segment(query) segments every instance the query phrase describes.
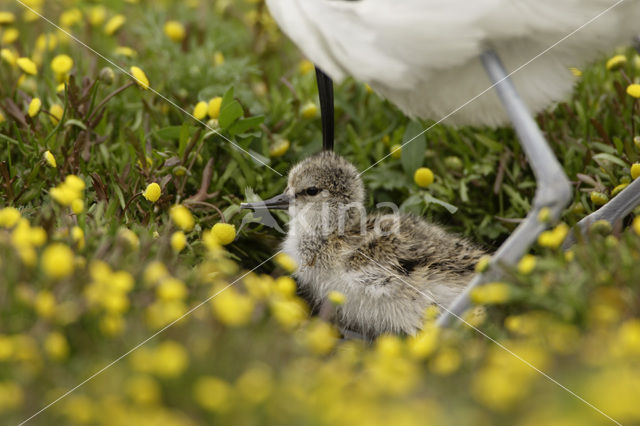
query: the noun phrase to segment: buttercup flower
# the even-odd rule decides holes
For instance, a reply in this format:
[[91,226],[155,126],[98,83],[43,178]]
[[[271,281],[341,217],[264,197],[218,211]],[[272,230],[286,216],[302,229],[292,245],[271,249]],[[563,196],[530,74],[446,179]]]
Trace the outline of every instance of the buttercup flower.
[[425,188],[432,184],[434,180],[434,175],[431,169],[425,167],[421,167],[415,171],[414,176],[414,181],[420,188]]
[[210,118],[214,119],[218,119],[220,111],[222,101],[222,97],[214,97],[209,101],[208,106],[208,113]]
[[17,64],[19,68],[27,74],[33,75],[37,75],[37,67],[35,63],[29,58],[25,57],[21,57],[16,60],[16,64]]
[[315,103],[311,102],[308,102],[302,106],[300,112],[302,118],[307,119],[312,119],[316,117],[318,113],[318,109]]
[[390,147],[390,154],[392,158],[396,159],[400,159],[401,157],[402,150],[402,146],[398,144],[396,144]]
[[104,32],[108,35],[112,35],[121,28],[126,21],[126,17],[124,15],[118,14],[109,19],[106,24],[104,28]]
[[173,250],[173,251],[177,253],[183,250],[186,245],[186,239],[185,234],[181,231],[177,231],[172,234],[171,239],[171,246]]
[[18,39],[19,35],[19,31],[15,28],[7,28],[2,34],[2,43],[5,44],[10,44],[14,42]]
[[43,156],[48,165],[56,169],[57,165],[55,158],[52,153],[48,150],[46,150]]
[[333,303],[335,305],[342,305],[344,304],[346,300],[346,296],[341,292],[334,290],[329,292],[327,297],[329,301]]
[[479,286],[472,290],[470,297],[473,303],[478,304],[499,304],[508,301],[511,293],[509,286],[505,283],[499,282],[494,282]]
[[93,26],[98,26],[102,24],[105,20],[107,11],[105,7],[101,5],[93,7],[89,9],[88,16],[89,23]]
[[269,154],[272,157],[279,157],[285,154],[289,150],[290,146],[290,142],[288,139],[280,138],[270,147]]
[[49,113],[52,114],[50,118],[53,124],[57,124],[61,119],[63,115],[64,111],[63,107],[59,104],[55,103],[57,104],[52,104],[49,109]]
[[39,113],[42,103],[40,99],[38,98],[33,98],[30,103],[28,107],[28,114],[30,117],[34,117]]
[[213,376],[204,376],[197,379],[193,391],[194,399],[201,407],[209,411],[216,412],[225,412],[229,409],[231,401],[231,388],[227,383]]
[[518,263],[517,268],[520,273],[524,275],[527,275],[531,273],[535,267],[536,263],[536,259],[535,255],[525,254]]
[[171,207],[170,212],[170,216],[175,225],[183,230],[188,232],[192,230],[195,224],[195,221],[190,211],[184,206],[178,204]]
[[631,166],[630,171],[630,172],[632,179],[636,180],[639,176],[640,178],[640,163],[635,163]]
[[627,63],[627,59],[625,55],[616,55],[608,60],[606,64],[606,68],[611,71],[617,70],[621,68]]
[[217,66],[224,64],[225,60],[225,58],[222,52],[218,51],[214,53],[214,64]]
[[161,194],[161,189],[158,183],[153,182],[148,185],[143,193],[144,198],[153,203],[157,201],[160,198]]
[[12,50],[5,48],[4,48],[0,50],[0,58],[8,64],[12,66],[16,65],[17,59],[16,55]]
[[55,243],[46,247],[42,255],[41,263],[44,271],[49,277],[56,279],[64,278],[68,276],[73,272],[74,266],[74,256],[72,250],[67,246],[61,243]]
[[208,112],[208,103],[203,101],[199,101],[195,106],[193,111],[193,115],[197,120],[201,120],[205,118]]
[[186,32],[184,26],[180,22],[176,21],[167,21],[164,26],[164,31],[167,36],[172,40],[176,42],[181,42],[185,37]]
[[212,231],[218,240],[220,244],[225,245],[229,244],[235,240],[236,234],[235,226],[231,224],[223,223],[217,223],[212,227]]
[[65,54],[61,54],[54,57],[51,63],[51,67],[53,71],[57,74],[65,74],[69,72],[73,66],[73,61],[71,57]]
[[0,209],[0,227],[8,228],[12,228],[13,226],[17,224],[21,217],[20,211],[13,207],[7,207]]
[[13,13],[5,11],[0,11],[0,25],[12,24],[15,20],[15,16]]
[[277,254],[274,258],[275,263],[277,264],[285,270],[290,273],[295,272],[297,268],[297,264],[290,256],[282,252]]
[[130,66],[130,71],[135,81],[138,85],[140,87],[146,91],[149,87],[149,81],[146,75],[143,70],[136,66],[132,66],[131,68]]
[[632,84],[627,87],[626,91],[628,95],[632,97],[637,99],[640,98],[640,84]]

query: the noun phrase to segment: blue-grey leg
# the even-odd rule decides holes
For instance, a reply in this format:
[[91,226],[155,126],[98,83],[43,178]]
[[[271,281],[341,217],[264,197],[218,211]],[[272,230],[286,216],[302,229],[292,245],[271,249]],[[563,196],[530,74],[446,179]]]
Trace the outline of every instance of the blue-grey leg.
[[536,240],[538,235],[549,225],[538,220],[540,210],[545,207],[549,209],[551,222],[558,219],[571,198],[571,186],[569,181],[525,103],[520,98],[501,61],[492,49],[481,55],[481,60],[514,127],[537,181],[537,189],[531,210],[525,219],[494,254],[486,272],[476,275],[468,285],[464,291],[438,319],[437,324],[444,327],[449,324],[453,317],[460,316],[470,305],[470,292],[479,285],[499,279],[501,272],[501,265],[514,265]]
[[[609,202],[599,209],[581,220],[577,223],[578,231],[584,235],[592,224],[600,220],[605,220],[614,225],[628,215],[635,208],[640,204],[640,178],[635,180]],[[575,234],[570,234],[563,244],[563,248],[567,249],[577,242]]]

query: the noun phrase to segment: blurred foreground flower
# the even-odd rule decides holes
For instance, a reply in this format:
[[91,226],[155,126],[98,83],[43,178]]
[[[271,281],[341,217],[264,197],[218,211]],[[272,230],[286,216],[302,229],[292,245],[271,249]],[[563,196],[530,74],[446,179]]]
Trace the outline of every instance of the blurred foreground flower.
[[186,32],[184,26],[180,22],[176,21],[167,21],[164,26],[164,31],[167,36],[172,40],[176,42],[181,42],[185,37]]
[[74,255],[71,249],[63,243],[55,243],[46,247],[42,254],[42,267],[45,273],[50,277],[56,279],[64,278],[70,275],[74,269]]
[[183,205],[178,204],[171,207],[170,212],[170,216],[174,224],[180,228],[184,231],[188,232],[192,230],[194,226],[195,221],[190,211]]
[[213,234],[221,245],[225,245],[229,244],[235,240],[236,234],[235,226],[233,224],[223,223],[216,223],[212,228],[212,232]]
[[479,286],[473,289],[470,296],[472,302],[476,304],[498,304],[506,302],[509,300],[511,293],[509,285],[501,282],[494,282]]

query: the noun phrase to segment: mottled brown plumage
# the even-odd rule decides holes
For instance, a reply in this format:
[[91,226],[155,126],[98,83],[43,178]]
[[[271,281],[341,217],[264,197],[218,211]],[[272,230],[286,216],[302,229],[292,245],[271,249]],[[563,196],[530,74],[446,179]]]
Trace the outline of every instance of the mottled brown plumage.
[[384,333],[399,333],[414,334],[422,327],[425,308],[434,303],[446,306],[461,292],[472,276],[475,265],[484,252],[466,240],[418,217],[402,214],[367,214],[364,209],[364,188],[355,166],[332,152],[323,152],[296,165],[289,174],[286,193],[290,201],[289,212],[292,218],[282,249],[297,261],[299,268],[296,274],[302,293],[316,306],[323,304],[329,292],[335,290],[345,294],[346,302],[337,308],[337,322],[344,328],[357,331],[371,337]]

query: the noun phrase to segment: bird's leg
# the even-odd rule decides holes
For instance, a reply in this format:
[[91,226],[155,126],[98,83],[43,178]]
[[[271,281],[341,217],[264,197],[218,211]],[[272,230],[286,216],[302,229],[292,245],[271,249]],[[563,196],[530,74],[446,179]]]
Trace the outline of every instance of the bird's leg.
[[[580,220],[577,224],[578,230],[581,234],[585,234],[589,227],[598,220],[607,220],[611,225],[615,225],[619,221],[629,214],[632,210],[640,204],[640,178],[635,180],[630,184],[610,201],[598,210]],[[563,244],[563,248],[567,249],[573,245],[576,241],[575,234],[570,234]]]
[[481,284],[498,279],[501,274],[502,265],[514,265],[548,225],[548,221],[543,222],[538,219],[541,209],[548,207],[551,221],[557,221],[571,197],[571,186],[569,181],[524,102],[520,98],[501,61],[492,49],[480,56],[483,64],[511,121],[536,178],[537,188],[532,208],[525,219],[494,254],[486,272],[476,275],[465,289],[438,319],[438,325],[446,326],[454,316],[459,316],[469,307],[471,290]]

